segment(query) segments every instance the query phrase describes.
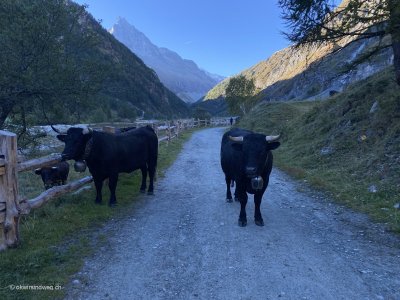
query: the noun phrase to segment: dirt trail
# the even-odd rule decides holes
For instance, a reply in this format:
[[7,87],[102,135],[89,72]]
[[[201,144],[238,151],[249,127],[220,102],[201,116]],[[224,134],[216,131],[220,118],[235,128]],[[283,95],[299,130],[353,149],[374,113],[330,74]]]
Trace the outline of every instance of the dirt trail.
[[400,238],[385,232],[382,226],[373,224],[364,216],[330,203],[323,195],[310,190],[301,183],[295,182],[278,170],[273,170],[269,186],[263,198],[261,209],[265,223],[265,227],[258,227],[253,223],[254,204],[251,196],[248,205],[248,225],[244,229],[238,226],[239,203],[225,203],[225,184],[219,161],[219,151],[223,128],[201,130],[195,133],[166,175],[155,187],[156,196],[142,198],[136,203],[133,217],[112,224],[117,228],[108,248],[100,249],[94,257],[87,260],[83,269],[69,289],[67,298],[76,299],[286,299],[400,299]]

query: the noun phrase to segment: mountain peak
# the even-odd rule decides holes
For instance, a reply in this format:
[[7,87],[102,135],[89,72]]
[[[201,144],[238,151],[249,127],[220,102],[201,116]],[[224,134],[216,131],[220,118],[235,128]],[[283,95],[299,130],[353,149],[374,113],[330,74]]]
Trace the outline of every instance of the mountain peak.
[[116,24],[111,28],[110,33],[144,61],[144,63],[154,69],[163,84],[176,94],[182,99],[187,102],[194,102],[201,98],[209,90],[218,83],[221,76],[210,76],[208,72],[201,70],[194,61],[182,58],[179,54],[167,48],[154,45],[146,36],[127,21],[124,17],[119,17]]

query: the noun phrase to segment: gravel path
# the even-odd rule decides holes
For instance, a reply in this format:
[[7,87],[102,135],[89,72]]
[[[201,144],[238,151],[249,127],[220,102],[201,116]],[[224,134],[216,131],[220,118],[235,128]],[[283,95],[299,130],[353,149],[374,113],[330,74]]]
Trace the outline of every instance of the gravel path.
[[225,183],[219,160],[220,142],[224,129],[213,128],[196,132],[167,172],[165,177],[156,184],[154,197],[145,196],[136,202],[133,217],[115,222],[111,226],[116,228],[110,238],[110,245],[99,250],[94,257],[87,260],[83,269],[75,277],[68,290],[68,299],[293,299],[400,299],[400,238],[385,232],[382,226],[373,224],[364,216],[330,203],[324,196],[309,189],[303,183],[295,182],[278,170],[273,169],[269,187],[264,195],[261,207],[265,223],[264,227],[257,227],[253,222],[254,204],[251,196],[248,205],[248,227],[242,228],[237,225],[239,203],[225,203]]

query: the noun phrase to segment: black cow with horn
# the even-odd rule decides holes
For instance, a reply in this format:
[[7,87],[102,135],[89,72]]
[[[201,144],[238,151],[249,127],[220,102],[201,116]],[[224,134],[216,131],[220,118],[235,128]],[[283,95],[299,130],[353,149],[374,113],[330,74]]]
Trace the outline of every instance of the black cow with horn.
[[149,174],[150,181],[148,189],[148,194],[154,194],[154,189],[153,182],[157,164],[158,150],[158,139],[154,131],[150,126],[146,126],[124,132],[117,134],[112,134],[98,131],[94,131],[87,127],[80,128],[76,127],[69,128],[66,134],[60,134],[56,137],[65,143],[65,147],[62,153],[63,160],[76,160],[75,167],[82,171],[87,164],[94,181],[97,193],[95,203],[102,203],[102,189],[103,181],[108,178],[110,193],[109,205],[112,206],[116,205],[116,197],[115,192],[117,184],[119,173],[129,173],[135,170],[140,169],[142,173],[142,183],[140,189],[141,192],[145,192],[146,188],[147,171]]
[[255,212],[254,216],[256,225],[260,226],[264,226],[264,222],[261,214],[260,207],[262,197],[268,185],[270,173],[272,169],[273,157],[271,150],[277,149],[280,145],[278,141],[280,136],[269,136],[238,128],[233,128],[223,135],[221,146],[221,163],[222,169],[225,174],[226,186],[227,186],[226,197],[228,202],[232,202],[232,195],[230,189],[230,184],[236,183],[235,195],[240,201],[241,207],[238,224],[243,227],[247,225],[246,206],[248,199],[247,193],[254,194]]

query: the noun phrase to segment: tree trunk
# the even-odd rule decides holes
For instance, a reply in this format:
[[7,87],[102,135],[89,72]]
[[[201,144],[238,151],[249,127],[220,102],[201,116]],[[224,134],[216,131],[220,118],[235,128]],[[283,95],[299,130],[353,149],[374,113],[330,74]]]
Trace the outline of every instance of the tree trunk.
[[[0,129],[2,129],[7,118],[11,112],[13,107],[6,104],[2,104],[0,108]],[[0,99],[1,102],[3,100],[1,99]]]

